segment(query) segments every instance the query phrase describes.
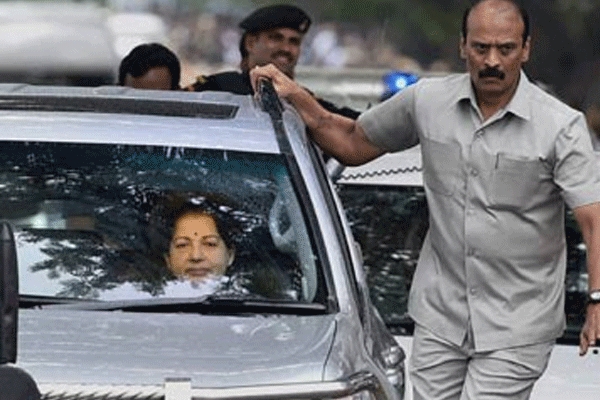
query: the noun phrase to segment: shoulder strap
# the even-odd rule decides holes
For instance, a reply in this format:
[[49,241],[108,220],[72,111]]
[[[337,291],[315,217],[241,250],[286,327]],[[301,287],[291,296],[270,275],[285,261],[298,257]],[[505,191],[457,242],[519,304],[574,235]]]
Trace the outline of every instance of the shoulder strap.
[[223,91],[241,95],[253,94],[253,92],[248,75],[235,71],[228,71],[210,75],[198,77],[196,82],[186,88],[186,90],[195,91]]

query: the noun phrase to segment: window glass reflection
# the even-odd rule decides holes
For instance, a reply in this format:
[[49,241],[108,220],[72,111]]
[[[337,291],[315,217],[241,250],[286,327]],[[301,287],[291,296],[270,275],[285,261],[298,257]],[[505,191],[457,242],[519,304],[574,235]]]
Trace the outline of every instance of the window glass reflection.
[[[307,276],[320,276],[318,259],[309,245],[297,246],[296,229],[286,230],[287,242],[273,236],[273,217],[286,221],[292,220],[288,214],[303,215],[293,207],[298,207],[286,168],[279,156],[225,151],[167,147],[141,146],[4,142],[0,158],[0,217],[15,226],[20,278],[21,294],[98,300],[137,299],[165,296],[184,297],[223,292],[290,301],[315,301],[314,292],[327,293],[325,288],[306,288]],[[311,265],[302,262],[308,257],[298,251],[310,251]],[[303,219],[293,218],[296,227],[305,225]],[[322,279],[311,280],[313,286],[322,285]]]

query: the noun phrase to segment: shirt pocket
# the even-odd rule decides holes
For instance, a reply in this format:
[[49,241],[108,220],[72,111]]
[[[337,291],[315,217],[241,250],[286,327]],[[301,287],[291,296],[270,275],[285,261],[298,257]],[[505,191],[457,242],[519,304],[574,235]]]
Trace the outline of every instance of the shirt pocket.
[[447,196],[452,196],[456,189],[459,178],[461,161],[460,148],[460,144],[453,142],[440,142],[428,139],[421,139],[423,162],[423,174],[425,183],[429,189],[433,192]]
[[496,155],[496,163],[492,177],[493,187],[492,193],[493,195],[492,201],[493,205],[502,208],[521,209],[536,201],[536,198],[540,195],[542,187],[551,180],[551,175],[543,160],[538,158],[534,159],[503,154],[502,152]]

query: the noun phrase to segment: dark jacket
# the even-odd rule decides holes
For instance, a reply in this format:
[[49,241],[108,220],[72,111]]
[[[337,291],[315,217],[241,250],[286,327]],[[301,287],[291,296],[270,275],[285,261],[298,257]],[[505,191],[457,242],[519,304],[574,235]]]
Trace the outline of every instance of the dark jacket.
[[[254,92],[250,82],[250,78],[247,72],[228,71],[211,75],[203,76],[199,76],[196,82],[185,89],[189,91],[222,91],[244,95],[253,95]],[[316,100],[326,109],[331,112],[345,116],[355,120],[361,113],[348,107],[339,107],[328,101],[318,98],[315,95]]]

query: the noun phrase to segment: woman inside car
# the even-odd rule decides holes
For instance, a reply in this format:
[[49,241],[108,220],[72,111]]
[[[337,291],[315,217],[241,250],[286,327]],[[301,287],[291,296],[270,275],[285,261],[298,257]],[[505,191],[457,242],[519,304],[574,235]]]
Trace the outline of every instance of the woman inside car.
[[171,235],[168,250],[164,256],[166,266],[177,277],[194,281],[203,281],[210,277],[219,277],[224,275],[227,269],[233,262],[235,258],[235,247],[230,236],[230,230],[217,211],[213,211],[201,205],[188,202],[181,206],[173,213]]
[[183,195],[172,195],[162,200],[154,210],[157,217],[153,224],[155,234],[151,235],[160,242],[160,259],[174,277],[195,284],[218,283],[220,289],[256,295],[268,298],[298,299],[301,292],[299,285],[301,274],[296,261],[291,257],[276,250],[271,241],[259,215],[243,212],[239,206],[235,206],[229,200],[216,195],[196,195],[189,196]]

